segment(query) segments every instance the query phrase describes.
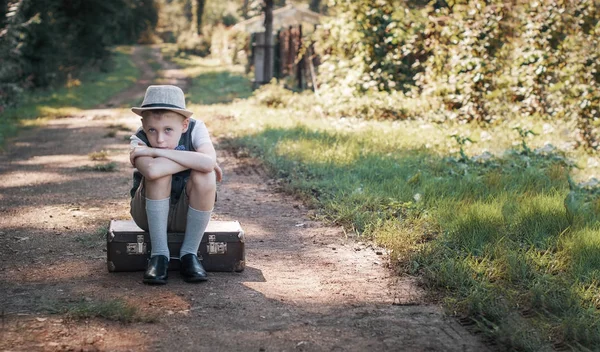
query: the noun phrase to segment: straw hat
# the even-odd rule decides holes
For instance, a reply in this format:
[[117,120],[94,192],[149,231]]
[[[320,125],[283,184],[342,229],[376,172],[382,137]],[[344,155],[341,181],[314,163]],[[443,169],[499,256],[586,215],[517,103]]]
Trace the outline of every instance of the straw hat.
[[185,99],[183,91],[179,87],[171,85],[152,85],[147,88],[141,107],[134,107],[130,110],[140,116],[142,116],[142,112],[148,110],[164,109],[176,112],[188,118],[194,113],[186,109]]

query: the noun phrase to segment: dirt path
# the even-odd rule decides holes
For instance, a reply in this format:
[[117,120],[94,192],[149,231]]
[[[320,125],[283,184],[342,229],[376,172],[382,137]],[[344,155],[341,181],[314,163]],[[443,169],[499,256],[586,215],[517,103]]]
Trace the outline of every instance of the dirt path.
[[[275,181],[269,180],[258,161],[246,158],[237,158],[228,151],[219,150],[219,159],[225,171],[224,181],[219,186],[219,199],[213,219],[239,219],[247,234],[247,269],[241,273],[210,273],[210,282],[198,285],[185,284],[174,271],[167,286],[149,287],[141,283],[142,273],[107,273],[103,235],[109,219],[127,219],[131,168],[128,163],[126,138],[137,126],[139,119],[127,110],[110,108],[143,96],[144,87],[151,82],[167,82],[185,85],[187,80],[172,66],[158,78],[143,61],[141,49],[135,51],[136,62],[143,69],[142,82],[98,109],[86,111],[81,117],[52,120],[44,127],[23,132],[7,146],[0,158],[0,272],[3,278],[0,287],[2,323],[0,350],[13,351],[97,350],[118,351],[180,351],[485,351],[489,348],[452,319],[445,317],[438,306],[424,304],[420,290],[408,279],[397,278],[385,268],[385,259],[377,249],[344,236],[341,230],[309,220],[308,211],[300,202],[275,191]],[[126,301],[146,315],[157,317],[157,322],[122,323],[100,318],[72,320],[60,312],[77,307],[91,311],[100,302]],[[119,168],[112,172],[86,171],[92,164],[116,162]],[[90,161],[88,154],[103,150],[107,152],[107,161]]]

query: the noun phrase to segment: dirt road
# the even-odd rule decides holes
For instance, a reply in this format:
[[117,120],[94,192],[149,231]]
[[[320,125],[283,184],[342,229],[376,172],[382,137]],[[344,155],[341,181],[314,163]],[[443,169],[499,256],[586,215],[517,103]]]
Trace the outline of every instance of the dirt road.
[[[127,109],[116,108],[121,104],[142,97],[146,85],[152,82],[188,84],[182,74],[171,67],[157,75],[142,61],[141,48],[134,54],[142,72],[142,82],[98,109],[85,111],[80,115],[51,121],[42,127],[23,132],[9,143],[0,158],[0,284],[2,324],[0,350],[13,351],[97,350],[104,351],[487,351],[487,346],[434,305],[425,304],[422,293],[410,278],[397,278],[386,267],[386,259],[380,250],[345,236],[341,229],[323,225],[310,219],[308,210],[297,200],[275,191],[275,181],[269,179],[258,161],[247,158],[236,158],[231,151],[219,150],[219,160],[225,172],[213,218],[239,220],[247,233],[247,269],[241,273],[211,273],[208,283],[196,285],[184,283],[176,272],[172,272],[168,286],[151,287],[141,284],[142,273],[108,273],[106,269],[104,236],[109,219],[128,219],[128,193],[132,169],[128,162],[126,137],[138,126],[139,119]],[[65,311],[104,309],[112,302],[125,302],[137,308],[142,321],[127,323],[96,317],[78,320],[66,315]],[[93,165],[116,163],[116,170],[108,172],[93,171]],[[91,161],[88,154],[105,150],[106,160]],[[147,317],[155,318],[155,322],[144,322]]]

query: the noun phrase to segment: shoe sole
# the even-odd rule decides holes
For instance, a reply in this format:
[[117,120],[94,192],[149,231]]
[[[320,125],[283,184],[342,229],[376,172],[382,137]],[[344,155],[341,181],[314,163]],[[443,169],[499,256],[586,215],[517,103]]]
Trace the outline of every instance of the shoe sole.
[[143,279],[143,283],[151,285],[163,285],[167,283],[167,280],[163,280],[149,279]]
[[208,278],[206,277],[183,277],[183,279],[185,282],[192,283],[208,281]]

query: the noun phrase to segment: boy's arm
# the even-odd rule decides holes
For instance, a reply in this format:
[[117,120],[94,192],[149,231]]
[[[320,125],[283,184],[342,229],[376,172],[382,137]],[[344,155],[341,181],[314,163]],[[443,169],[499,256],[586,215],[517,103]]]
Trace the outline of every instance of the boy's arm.
[[[149,179],[154,179],[177,173],[188,169],[170,159],[162,158],[143,157],[139,157],[134,160],[134,165],[142,175]],[[223,172],[219,165],[215,164],[214,170],[216,175],[217,183],[222,181]]]
[[131,159],[140,172],[147,178],[154,179],[170,175],[185,170],[190,169],[208,173],[213,171],[217,167],[216,160],[216,153],[211,143],[207,143],[200,146],[196,152],[154,148],[143,146],[138,146],[133,149],[130,155]]
[[134,159],[134,165],[142,175],[148,179],[152,180],[160,178],[168,175],[172,175],[177,173],[188,169],[177,163],[169,159],[165,158],[159,158],[144,156],[139,156]]

